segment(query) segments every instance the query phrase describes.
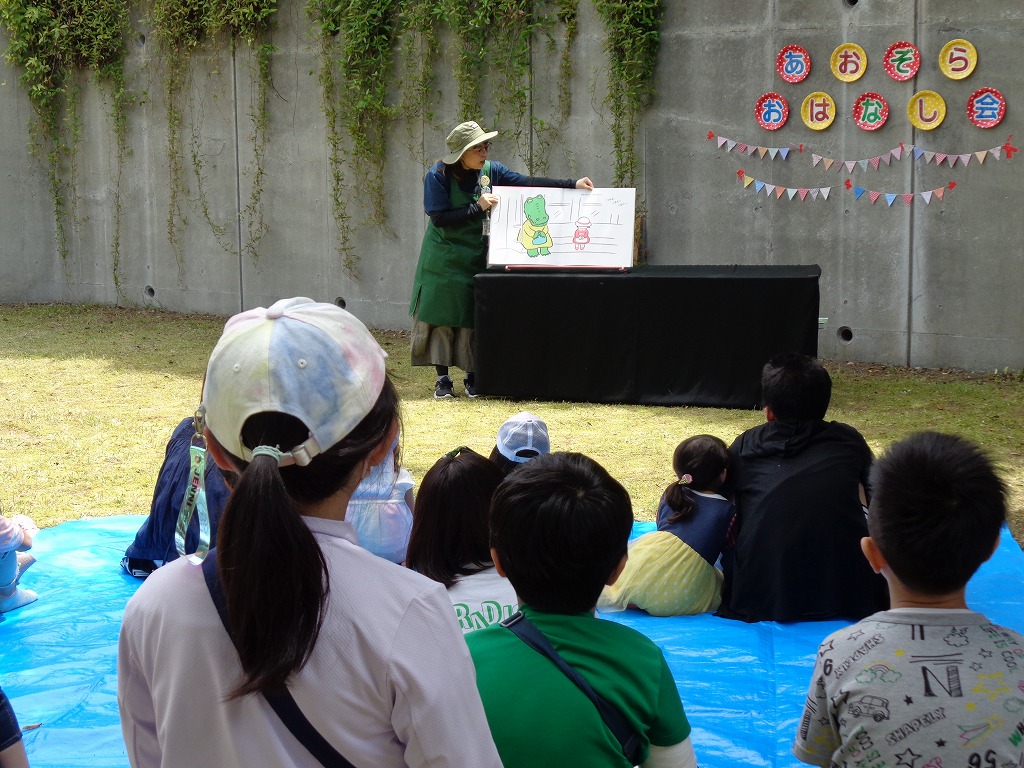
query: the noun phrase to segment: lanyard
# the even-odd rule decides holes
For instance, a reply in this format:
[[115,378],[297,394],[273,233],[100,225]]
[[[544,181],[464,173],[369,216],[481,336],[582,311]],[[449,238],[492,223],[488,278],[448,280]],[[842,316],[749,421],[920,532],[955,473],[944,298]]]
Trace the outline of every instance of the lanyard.
[[[490,173],[490,160],[486,160],[483,165],[478,183],[479,194],[475,196],[478,201],[480,195],[492,192]],[[482,237],[489,237],[491,229],[490,212],[489,208],[484,214],[482,225]]]
[[[175,543],[178,554],[194,565],[201,564],[209,551],[210,543],[210,524],[205,491],[206,441],[204,436],[205,420],[205,408],[201,405],[194,415],[195,434],[191,438],[189,451],[190,459],[189,478],[177,520],[175,532]],[[190,554],[186,553],[186,536],[192,516],[198,510],[199,530],[199,538],[195,553]]]

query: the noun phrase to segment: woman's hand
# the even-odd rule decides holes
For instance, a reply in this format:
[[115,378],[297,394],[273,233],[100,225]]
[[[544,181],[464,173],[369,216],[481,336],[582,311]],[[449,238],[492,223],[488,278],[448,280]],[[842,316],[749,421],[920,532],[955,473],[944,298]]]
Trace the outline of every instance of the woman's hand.
[[498,196],[492,193],[482,193],[477,201],[482,211],[485,211],[498,204],[499,200]]
[[589,177],[584,177],[577,180],[575,186],[576,189],[583,189],[591,191],[594,189],[594,185],[592,181]]

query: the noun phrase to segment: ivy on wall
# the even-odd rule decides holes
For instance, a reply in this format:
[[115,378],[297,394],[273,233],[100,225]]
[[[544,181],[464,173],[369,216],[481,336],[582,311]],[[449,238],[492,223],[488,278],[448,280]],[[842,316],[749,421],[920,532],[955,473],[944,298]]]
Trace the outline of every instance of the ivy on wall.
[[607,36],[606,51],[608,55],[610,72],[608,97],[605,103],[613,117],[612,131],[616,159],[615,174],[615,186],[635,187],[639,168],[639,161],[636,149],[636,139],[639,121],[653,94],[653,79],[659,42],[661,15],[660,0],[595,0],[596,7],[604,23]]
[[20,80],[26,89],[35,114],[30,129],[32,153],[46,158],[48,184],[54,210],[55,234],[58,253],[66,266],[69,252],[68,228],[75,220],[77,165],[75,161],[80,132],[77,73],[82,70],[91,72],[110,87],[111,115],[117,155],[116,182],[114,186],[113,280],[120,296],[120,173],[126,154],[127,109],[131,100],[125,84],[124,63],[125,51],[124,40],[128,11],[126,0],[1,0],[0,21],[4,26],[8,41],[5,59],[22,70]]
[[[179,285],[185,285],[184,258],[180,236],[187,223],[182,202],[188,198],[188,189],[184,178],[185,148],[183,136],[183,93],[190,85],[189,57],[225,32],[233,45],[240,39],[254,49],[253,79],[258,88],[249,114],[253,129],[253,164],[244,170],[250,178],[251,190],[249,199],[241,212],[245,227],[243,250],[255,261],[258,257],[257,247],[266,231],[261,201],[264,179],[264,161],[267,136],[267,96],[270,78],[270,59],[274,48],[262,38],[269,30],[277,5],[276,0],[153,0],[150,20],[166,54],[165,94],[168,132],[167,157],[169,176],[169,198],[167,222],[167,235],[175,254]],[[225,237],[226,225],[214,221],[204,187],[206,175],[198,124],[193,120],[188,148],[191,168],[195,175],[197,192],[195,201],[221,247],[233,253],[235,248]]]
[[[353,230],[347,201],[359,200],[369,215],[361,217],[388,233],[383,177],[392,126],[400,119],[420,119],[431,124],[435,68],[452,64],[461,119],[483,119],[486,112],[517,154],[528,159],[531,174],[545,164],[553,138],[564,132],[570,113],[573,57],[578,31],[578,0],[305,0],[306,12],[314,26],[320,61],[318,72],[327,127],[333,215],[338,228],[338,249],[344,268],[355,277],[359,260],[351,245]],[[33,148],[46,154],[60,256],[67,263],[67,225],[74,220],[75,155],[80,130],[76,104],[76,70],[91,70],[111,85],[112,119],[118,150],[114,203],[113,271],[120,298],[121,163],[127,154],[127,109],[133,101],[125,84],[124,62],[130,0],[0,0],[0,19],[8,34],[7,60],[23,70],[21,77],[35,110]],[[257,261],[259,244],[266,233],[262,201],[268,133],[268,95],[274,46],[268,41],[278,0],[141,0],[164,54],[169,184],[167,236],[177,259],[179,284],[185,281],[181,235],[187,225],[186,204],[199,208],[224,250],[236,251],[226,237],[226,225],[213,220],[206,198],[206,173],[198,121],[193,120],[187,143],[183,131],[190,56],[220,40],[250,48],[251,78],[257,86],[248,113],[252,128],[252,160],[242,172],[250,179],[250,195],[239,213],[240,251]],[[639,172],[636,139],[640,119],[651,98],[661,16],[660,0],[593,0],[605,27],[610,88],[604,104],[612,118],[616,186],[635,186]],[[553,122],[533,115],[535,52],[546,37],[548,54],[558,59]],[[440,50],[439,32],[447,28],[455,42],[451,50]],[[186,165],[194,172],[195,194],[192,200],[185,179]]]
[[399,19],[399,8],[396,0],[351,0],[345,4],[322,0],[308,0],[307,13],[317,26],[320,50],[319,79],[328,132],[329,156],[332,184],[332,210],[338,229],[338,248],[344,268],[352,275],[357,275],[357,258],[351,246],[352,225],[347,203],[350,196],[367,199],[368,218],[384,230],[387,224],[383,174],[386,157],[386,133],[395,115],[395,108],[387,103],[391,70]]

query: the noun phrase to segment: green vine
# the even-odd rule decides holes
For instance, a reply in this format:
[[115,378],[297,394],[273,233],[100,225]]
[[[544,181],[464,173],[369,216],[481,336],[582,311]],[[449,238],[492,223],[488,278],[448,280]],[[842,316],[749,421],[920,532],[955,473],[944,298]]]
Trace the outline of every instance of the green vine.
[[616,159],[615,172],[615,186],[636,187],[639,164],[636,148],[636,137],[640,116],[653,95],[653,78],[659,44],[659,31],[661,19],[660,0],[595,0],[596,8],[603,21],[607,36],[606,48],[610,69],[610,87],[606,104],[612,115],[612,132]]
[[[554,138],[565,134],[571,112],[572,102],[571,82],[575,71],[572,53],[578,36],[578,0],[556,0],[553,21],[546,24],[546,49],[549,56],[558,60],[557,77],[552,101],[550,105],[555,116],[550,122],[538,117],[533,117],[532,124],[535,145],[532,160],[531,172],[545,174],[549,165],[549,155]],[[561,41],[556,39],[556,30],[561,30]]]
[[341,116],[337,101],[336,70],[334,64],[334,42],[329,26],[322,24],[319,42],[319,68],[317,73],[325,119],[328,148],[328,165],[331,176],[331,209],[337,231],[336,249],[344,270],[355,278],[357,272],[357,258],[351,243],[353,231],[348,211],[345,172],[345,152],[341,129]]
[[[189,194],[183,172],[185,163],[182,93],[191,86],[189,57],[224,30],[232,40],[239,39],[256,48],[258,87],[256,105],[250,115],[253,121],[254,166],[247,170],[253,180],[252,193],[244,211],[247,225],[246,243],[243,249],[256,259],[256,249],[266,230],[262,217],[263,165],[266,141],[266,93],[270,77],[269,58],[273,48],[260,42],[269,28],[277,8],[277,0],[153,0],[151,20],[167,54],[167,70],[165,82],[168,128],[167,157],[169,176],[169,195],[167,234],[177,261],[179,285],[185,285],[184,256],[180,236],[187,224],[183,203]],[[225,226],[213,221],[204,190],[205,163],[196,121],[194,121],[189,144],[189,159],[196,178],[199,208],[220,245],[228,251],[234,251],[224,238]]]
[[256,84],[256,90],[248,112],[252,128],[253,158],[243,171],[250,181],[250,195],[241,212],[241,218],[244,224],[244,236],[242,249],[256,264],[259,256],[257,247],[269,229],[264,218],[262,195],[264,187],[265,163],[269,121],[268,102],[271,57],[276,50],[273,45],[265,43],[255,46],[253,62],[253,80]]
[[[422,117],[424,123],[433,123],[433,65],[439,54],[439,46],[435,26],[435,0],[405,0],[401,3],[398,24],[400,45],[397,53],[402,66],[401,73],[398,77],[400,95],[397,113],[408,118]],[[415,146],[410,141],[406,146],[411,156],[417,159],[419,167],[429,163],[421,141]]]
[[269,125],[268,98],[271,79],[271,59],[276,50],[275,45],[264,41],[276,11],[276,0],[253,2],[241,0],[229,0],[225,7],[225,21],[233,39],[241,39],[253,52],[250,70],[256,88],[248,111],[252,132],[253,159],[242,172],[250,179],[250,195],[240,214],[240,227],[244,224],[242,251],[256,263],[259,257],[258,247],[268,230],[264,217],[262,198],[264,187],[266,151]]
[[317,26],[320,38],[320,61],[319,78],[329,137],[329,152],[332,180],[332,208],[338,231],[338,249],[345,271],[357,275],[357,258],[351,246],[352,227],[346,198],[349,187],[345,171],[360,180],[360,198],[364,199],[367,218],[388,233],[383,177],[386,160],[386,134],[398,111],[387,99],[394,54],[400,26],[400,4],[395,0],[350,0],[346,3],[336,3],[329,0],[308,0],[307,13]]
[[530,159],[529,135],[532,89],[532,43],[535,32],[548,22],[536,12],[534,0],[441,0],[435,8],[435,21],[449,24],[455,32],[457,41],[454,72],[460,108],[460,120],[481,119],[483,114],[481,84],[485,77],[493,95],[495,128],[501,131],[503,140],[512,139],[512,152]]
[[[327,127],[333,217],[337,227],[337,248],[346,272],[357,276],[352,205],[364,206],[366,219],[388,234],[383,175],[388,160],[387,139],[398,121],[433,123],[435,66],[441,59],[452,64],[461,120],[478,119],[501,132],[508,151],[526,159],[531,173],[546,165],[554,137],[565,133],[572,106],[573,56],[578,34],[579,0],[304,0],[318,40],[318,75]],[[167,234],[177,260],[179,284],[185,285],[185,261],[181,239],[189,207],[204,216],[221,246],[259,260],[259,246],[267,231],[263,202],[269,119],[268,97],[275,49],[268,37],[277,11],[277,0],[150,0],[150,19],[165,54],[169,191]],[[45,159],[59,255],[67,266],[70,230],[76,215],[76,150],[81,130],[77,113],[78,70],[90,70],[110,87],[112,122],[117,144],[117,164],[112,177],[114,227],[110,245],[114,285],[121,300],[121,173],[127,154],[127,110],[133,101],[125,81],[124,60],[130,0],[0,0],[0,16],[9,40],[6,59],[20,68],[33,108],[33,153]],[[207,200],[208,170],[200,133],[201,118],[186,119],[186,108],[202,110],[202,104],[186,100],[191,89],[190,56],[219,38],[247,44],[253,91],[248,110],[252,158],[241,171],[250,182],[249,195],[238,213],[239,245],[229,245],[225,225],[213,221]],[[605,29],[610,84],[606,101],[615,152],[615,185],[636,186],[639,169],[637,135],[640,118],[650,102],[662,11],[659,0],[594,0]],[[535,117],[533,82],[538,49],[557,62],[556,85]],[[447,26],[456,44],[442,55],[437,32]],[[193,193],[185,178],[186,167],[194,172]]]
[[[46,157],[48,184],[53,205],[57,251],[67,270],[69,252],[67,224],[75,221],[77,163],[75,158],[80,132],[77,104],[76,72],[80,70],[92,71],[97,78],[113,84],[112,117],[118,145],[118,181],[120,177],[120,165],[126,153],[126,109],[130,101],[125,84],[124,68],[125,48],[124,41],[128,15],[127,0],[3,0],[0,4],[0,18],[9,39],[5,59],[23,70],[20,80],[26,88],[35,115],[30,127],[33,155]],[[116,190],[114,254],[115,285],[119,286],[118,272],[120,215],[118,186]]]

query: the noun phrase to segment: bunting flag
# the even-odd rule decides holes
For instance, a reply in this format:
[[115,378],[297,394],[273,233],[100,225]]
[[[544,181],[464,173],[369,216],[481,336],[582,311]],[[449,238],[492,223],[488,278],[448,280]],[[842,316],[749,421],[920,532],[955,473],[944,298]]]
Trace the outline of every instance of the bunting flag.
[[[926,165],[933,162],[939,166],[945,164],[952,168],[958,163],[966,168],[973,161],[980,165],[989,157],[1010,160],[1019,149],[1010,143],[1013,138],[1012,133],[1004,144],[987,149],[964,152],[940,152],[902,143],[892,149],[872,157],[855,159],[836,158],[817,153],[810,153],[812,166],[839,172],[844,168],[851,174],[856,166],[866,171],[869,167],[877,171],[881,165],[889,166],[891,162],[905,159],[912,156],[914,160],[924,159]],[[741,155],[752,156],[756,153],[760,159],[766,158],[787,160],[791,151],[803,153],[806,147],[802,144],[779,147],[770,147],[742,142],[707,131],[707,139],[715,141],[718,148],[723,148],[728,152],[736,151]]]
[[[768,198],[774,196],[776,200],[780,200],[785,196],[787,200],[792,201],[797,199],[801,202],[821,200],[828,200],[832,187],[807,188],[803,187],[787,187],[775,185],[748,175],[742,168],[735,173],[744,189],[754,188],[756,194],[765,193]],[[958,182],[950,181],[944,187],[913,193],[899,193],[878,191],[855,185],[849,178],[844,181],[844,187],[853,193],[856,201],[866,195],[872,205],[881,198],[885,201],[887,207],[891,207],[897,199],[902,199],[909,207],[918,196],[928,205],[935,198],[941,201],[946,190],[954,190]]]
[[723,148],[728,152],[735,151],[739,154],[749,156],[756,154],[759,158],[763,159],[767,156],[772,160],[780,159],[784,160],[788,159],[789,153],[794,147],[790,146],[784,147],[771,147],[741,142],[716,134],[712,131],[708,131],[707,140],[714,140],[719,149]]
[[[911,156],[916,160],[923,159],[926,165],[933,162],[937,165],[945,164],[952,168],[958,163],[966,168],[973,161],[980,165],[989,157],[1000,159],[1003,154],[1007,154],[1007,144],[978,151],[958,153],[936,152],[912,145],[902,145],[874,157],[852,160],[833,158],[812,153],[813,166],[830,170],[834,167],[837,172],[844,168],[850,173],[856,166],[866,171],[869,167],[878,171],[881,165],[888,166],[894,161],[898,161]],[[1016,147],[1011,147],[1012,152],[1018,151]]]
[[798,198],[800,202],[806,202],[808,197],[812,200],[828,200],[831,187],[803,188],[778,186],[755,178],[747,174],[741,169],[735,173],[744,189],[754,188],[756,194],[765,193],[767,197],[779,200],[784,196],[791,201]]
[[927,206],[934,197],[941,201],[946,190],[954,190],[958,184],[954,181],[949,182],[944,187],[913,193],[893,193],[867,189],[865,187],[853,185],[849,178],[844,183],[845,188],[853,192],[856,201],[866,194],[872,205],[882,197],[888,207],[891,207],[896,199],[902,199],[907,206],[911,205],[915,198],[920,197]]

